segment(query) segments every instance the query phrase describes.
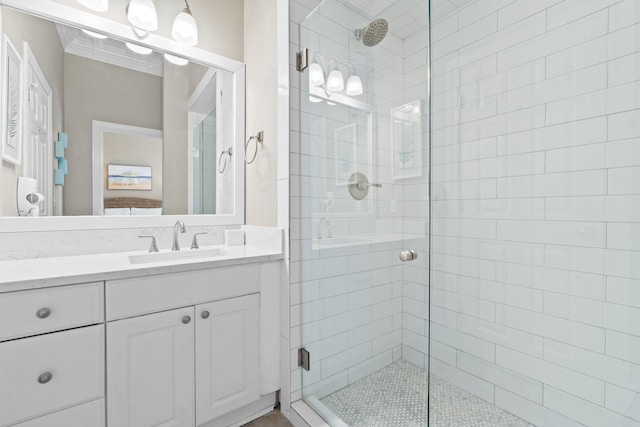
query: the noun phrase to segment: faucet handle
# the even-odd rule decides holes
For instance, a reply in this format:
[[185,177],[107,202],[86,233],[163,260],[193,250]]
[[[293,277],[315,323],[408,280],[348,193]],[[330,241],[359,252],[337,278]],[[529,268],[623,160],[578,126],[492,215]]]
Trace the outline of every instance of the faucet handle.
[[159,252],[155,236],[149,235],[140,235],[137,237],[142,238],[151,238],[151,244],[149,250],[150,253],[157,252]]
[[208,234],[208,232],[198,232],[193,235],[192,245],[191,243],[191,249],[199,249],[198,240],[197,241],[197,236],[200,235]]

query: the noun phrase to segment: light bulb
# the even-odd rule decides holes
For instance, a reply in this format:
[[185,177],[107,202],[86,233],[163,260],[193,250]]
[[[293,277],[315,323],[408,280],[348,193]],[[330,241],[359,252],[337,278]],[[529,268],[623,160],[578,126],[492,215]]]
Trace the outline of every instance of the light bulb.
[[322,99],[314,96],[309,95],[309,101],[312,103],[318,103],[323,101]]
[[148,31],[156,31],[158,28],[158,18],[156,9],[152,0],[131,0],[128,7],[127,12],[128,19],[131,24],[139,30]]
[[309,67],[309,82],[310,86],[319,86],[325,83],[325,75],[323,70],[320,64],[313,62]]
[[127,42],[125,42],[126,46],[132,51],[138,54],[145,55],[151,54],[152,53],[152,49],[134,44]]
[[329,75],[327,81],[327,90],[334,92],[341,92],[344,88],[344,77],[340,71],[336,67]]
[[103,40],[109,38],[106,35],[83,29],[82,28],[82,32],[89,36],[93,37],[94,38]]
[[180,13],[175,18],[172,29],[172,37],[179,42],[191,46],[195,46],[198,41],[198,30],[196,22],[191,13],[189,6]]
[[345,93],[350,96],[355,96],[363,94],[363,85],[361,80],[356,74],[352,74],[347,81]]
[[78,3],[92,10],[100,12],[104,12],[108,10],[108,0],[77,0]]
[[187,65],[189,61],[187,59],[168,54],[164,54],[165,59],[169,62],[175,65],[182,66]]

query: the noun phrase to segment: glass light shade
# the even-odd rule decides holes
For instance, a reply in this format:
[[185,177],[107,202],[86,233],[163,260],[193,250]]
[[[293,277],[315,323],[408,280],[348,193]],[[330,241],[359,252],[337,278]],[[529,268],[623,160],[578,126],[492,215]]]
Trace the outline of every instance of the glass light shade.
[[109,4],[108,5],[108,0],[77,0],[78,3],[92,10],[100,12],[104,12],[108,10]]
[[145,55],[151,54],[152,53],[152,49],[134,44],[127,42],[126,41],[126,46],[132,51],[138,54]]
[[165,59],[169,62],[175,65],[182,66],[187,65],[189,61],[187,59],[168,54],[164,54]]
[[309,101],[312,103],[318,103],[323,101],[322,99],[311,95],[309,97]]
[[131,0],[128,7],[127,14],[129,22],[138,29],[146,31],[156,31],[158,28],[158,18],[156,9],[152,0]]
[[191,46],[195,46],[198,41],[198,30],[196,22],[188,9],[185,9],[177,15],[174,21],[171,34],[174,39],[179,42]]
[[83,29],[82,28],[82,32],[89,36],[94,38],[103,40],[109,38],[106,35]]
[[356,74],[352,74],[347,81],[345,93],[350,96],[355,96],[363,94],[363,85],[361,80]]
[[310,86],[319,86],[325,83],[325,77],[324,72],[320,64],[313,62],[309,67],[309,82]]
[[344,77],[338,69],[334,69],[329,75],[327,79],[327,90],[334,92],[341,92],[344,88]]

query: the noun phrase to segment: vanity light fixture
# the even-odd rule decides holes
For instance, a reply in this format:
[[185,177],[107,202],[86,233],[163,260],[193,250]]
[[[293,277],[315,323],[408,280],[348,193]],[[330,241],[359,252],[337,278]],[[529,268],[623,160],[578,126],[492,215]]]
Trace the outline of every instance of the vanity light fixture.
[[346,86],[345,93],[350,96],[357,96],[363,94],[363,85],[361,80],[357,74],[356,75],[355,68],[350,64],[344,64],[351,67],[351,74],[347,81]]
[[337,63],[329,74],[326,85],[326,89],[331,92],[340,92],[344,90],[344,77],[342,73],[338,70]]
[[165,53],[164,56],[167,61],[175,65],[182,66],[183,66],[187,65],[189,61],[187,59],[180,57],[168,54]]
[[91,31],[84,29],[82,29],[82,32],[91,37],[98,39],[103,40],[108,38],[109,37],[103,34]]
[[[326,60],[318,53],[314,54],[313,61],[309,66],[309,88],[318,87],[323,88],[327,98],[331,97],[332,93],[343,92],[348,96],[356,96],[364,94],[362,81],[355,71],[355,67],[348,62],[339,63],[335,60],[331,59],[329,63],[332,67],[331,72],[327,75],[328,69]],[[345,81],[344,74],[339,70],[342,65],[350,68],[351,72],[345,86]],[[311,96],[308,98],[312,102],[321,102],[319,98]]]
[[128,20],[134,28],[134,30],[139,37],[141,33],[145,36],[150,32],[158,30],[158,18],[155,6],[152,0],[131,0],[127,8],[127,14]]
[[92,10],[99,12],[104,12],[108,10],[109,5],[109,1],[107,0],[77,0],[78,3]]
[[185,7],[175,18],[173,24],[171,33],[174,40],[189,46],[195,46],[198,41],[198,30],[196,22],[192,15],[188,2],[185,0]]
[[132,51],[138,54],[143,55],[148,55],[152,53],[152,49],[138,45],[127,42],[125,42],[125,45]]

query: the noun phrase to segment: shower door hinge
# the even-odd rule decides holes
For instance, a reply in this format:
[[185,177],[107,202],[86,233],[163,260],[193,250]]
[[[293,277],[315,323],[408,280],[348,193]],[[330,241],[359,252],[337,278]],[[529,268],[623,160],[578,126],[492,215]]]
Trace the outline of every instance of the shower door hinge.
[[303,49],[299,51],[296,55],[296,69],[301,72],[305,70],[308,66],[308,48],[303,48]]
[[298,366],[308,371],[310,370],[310,355],[309,351],[304,348],[299,348],[298,353]]

